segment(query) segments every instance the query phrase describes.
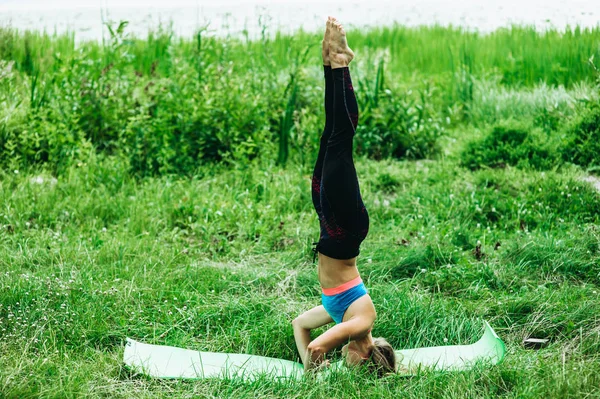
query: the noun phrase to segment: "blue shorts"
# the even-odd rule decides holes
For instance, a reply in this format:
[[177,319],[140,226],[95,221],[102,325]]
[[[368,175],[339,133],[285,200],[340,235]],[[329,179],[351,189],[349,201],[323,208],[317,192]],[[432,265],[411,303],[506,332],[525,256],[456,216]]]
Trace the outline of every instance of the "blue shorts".
[[360,277],[357,278],[336,288],[327,289],[323,288],[322,299],[322,303],[325,309],[335,322],[338,324],[342,322],[344,314],[351,304],[361,297],[368,293],[365,286]]

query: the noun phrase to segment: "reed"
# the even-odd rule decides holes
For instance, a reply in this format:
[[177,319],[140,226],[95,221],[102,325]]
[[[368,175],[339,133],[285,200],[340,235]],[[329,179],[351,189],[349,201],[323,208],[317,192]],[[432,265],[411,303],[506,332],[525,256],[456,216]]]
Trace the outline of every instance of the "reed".
[[[201,162],[238,162],[259,156],[275,159],[282,165],[291,157],[305,163],[305,153],[318,145],[306,132],[318,132],[321,94],[316,74],[320,67],[319,35],[298,30],[294,35],[270,34],[266,25],[260,40],[211,37],[202,28],[193,39],[174,37],[170,26],[161,27],[140,39],[127,34],[127,22],[108,27],[104,42],[85,42],[75,46],[74,34],[55,35],[0,29],[0,57],[10,63],[13,71],[3,79],[9,83],[0,87],[4,108],[11,111],[0,122],[0,165],[25,167],[45,163],[59,172],[65,165],[82,161],[91,150],[111,155],[120,154],[128,158],[133,172],[141,175],[167,173],[192,174]],[[439,155],[439,139],[449,125],[488,123],[494,114],[482,110],[481,92],[491,86],[492,92],[530,91],[544,85],[552,89],[581,92],[580,87],[588,88],[584,95],[591,96],[596,72],[588,60],[598,56],[599,29],[570,28],[540,32],[531,27],[514,27],[483,35],[453,27],[440,26],[409,28],[397,25],[364,31],[350,30],[348,34],[358,56],[353,68],[360,91],[359,102],[365,118],[358,134],[359,153],[372,157],[433,157]],[[552,119],[543,115],[547,109],[525,106],[525,119]],[[577,103],[577,95],[569,93],[570,100],[561,104]],[[572,113],[566,104],[555,113]],[[507,112],[524,112],[514,107]],[[543,123],[558,129],[552,121]]]

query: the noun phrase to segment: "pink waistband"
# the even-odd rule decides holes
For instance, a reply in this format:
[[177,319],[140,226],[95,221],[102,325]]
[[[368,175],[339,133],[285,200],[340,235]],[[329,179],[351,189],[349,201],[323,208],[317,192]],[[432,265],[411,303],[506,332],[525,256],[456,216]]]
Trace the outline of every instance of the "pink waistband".
[[324,295],[329,296],[337,295],[357,286],[362,283],[362,279],[359,275],[358,277],[339,286],[334,288],[322,288],[322,291]]

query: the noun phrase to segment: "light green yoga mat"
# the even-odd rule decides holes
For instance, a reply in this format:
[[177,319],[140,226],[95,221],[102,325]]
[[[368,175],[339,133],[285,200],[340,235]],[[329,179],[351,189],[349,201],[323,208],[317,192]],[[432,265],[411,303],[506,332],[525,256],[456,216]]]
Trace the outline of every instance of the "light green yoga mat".
[[[131,369],[154,378],[177,378],[192,379],[215,378],[239,378],[250,380],[263,376],[280,379],[300,379],[303,373],[303,366],[298,362],[252,355],[203,352],[173,347],[145,344],[128,338],[124,353],[124,363]],[[443,346],[401,350],[396,351],[399,373],[410,375],[420,370],[443,370],[452,371],[469,370],[475,363],[484,362],[493,365],[500,363],[504,358],[506,351],[505,345],[488,323],[484,322],[485,330],[481,339],[470,345]],[[343,361],[339,361],[331,366],[328,372],[342,368]]]

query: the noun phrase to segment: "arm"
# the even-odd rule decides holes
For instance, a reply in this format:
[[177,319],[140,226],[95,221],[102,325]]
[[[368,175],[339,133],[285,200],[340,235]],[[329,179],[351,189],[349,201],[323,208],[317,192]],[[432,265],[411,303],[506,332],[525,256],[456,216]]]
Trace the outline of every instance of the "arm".
[[325,354],[331,350],[349,341],[362,338],[368,334],[376,317],[376,313],[369,295],[366,295],[353,303],[348,309],[350,319],[334,326],[308,344],[308,359],[304,359],[305,371],[313,368],[321,362]]
[[372,321],[364,317],[357,317],[341,323],[331,328],[310,343],[307,348],[309,354],[308,359],[304,360],[305,371],[315,367],[322,361],[325,354],[335,348],[354,339],[361,338],[369,331]]
[[311,330],[333,322],[332,319],[326,311],[323,306],[318,306],[293,319],[292,323],[296,345],[302,361],[306,367],[307,353],[307,349],[311,341],[310,332]]

